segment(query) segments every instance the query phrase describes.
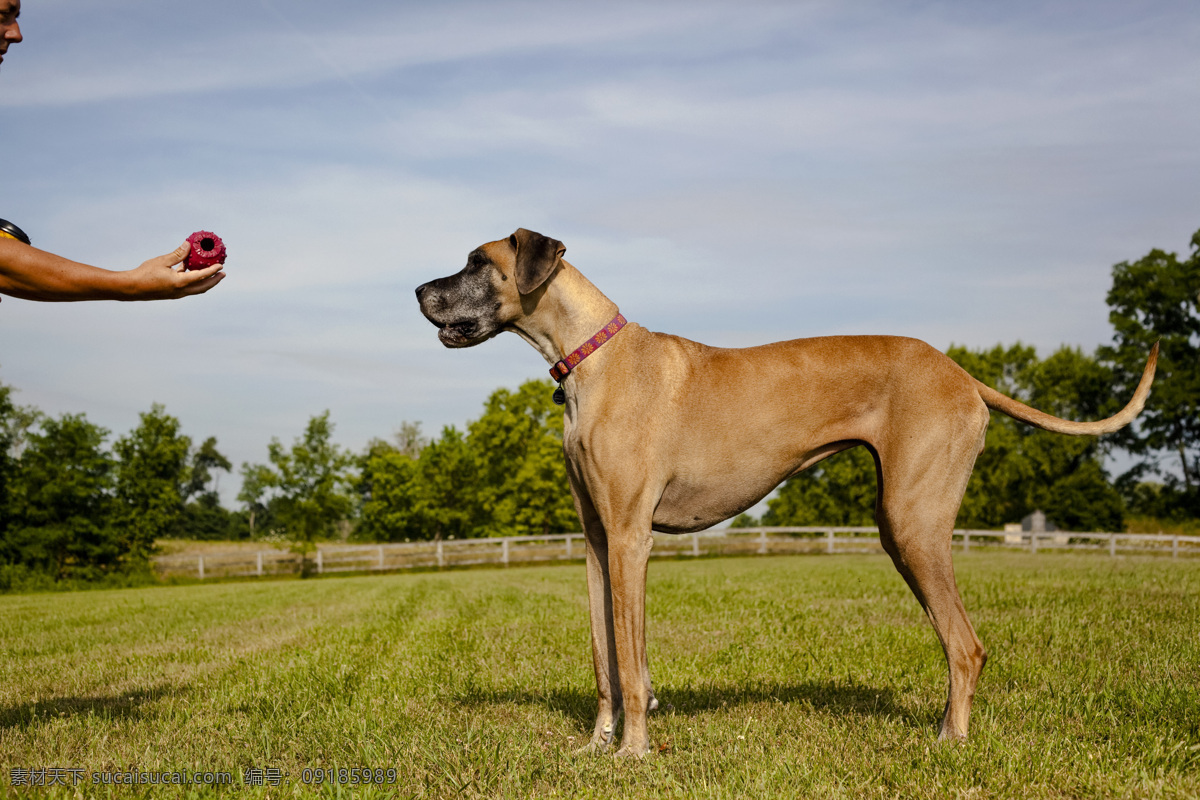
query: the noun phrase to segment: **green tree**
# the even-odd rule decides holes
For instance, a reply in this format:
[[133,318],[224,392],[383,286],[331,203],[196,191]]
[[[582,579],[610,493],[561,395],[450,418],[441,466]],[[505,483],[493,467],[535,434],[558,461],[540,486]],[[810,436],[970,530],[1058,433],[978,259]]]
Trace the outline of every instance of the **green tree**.
[[374,540],[439,539],[542,534],[579,529],[569,488],[562,451],[563,411],[551,401],[553,385],[546,380],[526,382],[515,391],[501,388],[490,394],[481,417],[469,423],[467,435],[452,427],[445,428],[439,438],[429,443],[420,433],[419,426],[404,423],[393,444],[375,440],[360,459],[361,477],[358,487],[361,505],[361,519],[356,537]]
[[5,530],[12,514],[10,503],[11,487],[17,477],[19,465],[19,457],[24,446],[28,432],[38,421],[40,414],[35,408],[17,406],[11,397],[15,391],[12,387],[0,383],[0,538],[3,538]]
[[421,433],[420,423],[404,421],[393,437],[394,444],[380,439],[372,440],[359,460],[359,481],[356,487],[360,502],[360,515],[354,538],[370,541],[399,541],[428,538],[426,531],[429,527],[417,512],[423,485],[418,480],[419,459],[431,441]]
[[353,507],[351,494],[353,457],[332,441],[333,426],[327,411],[310,419],[303,436],[296,439],[290,449],[285,449],[277,439],[272,439],[267,451],[271,467],[243,465],[244,486],[242,491],[252,504],[261,504],[265,501],[300,553],[306,556],[318,539],[335,534],[338,524],[348,519]]
[[271,487],[274,480],[274,473],[270,468],[263,465],[253,465],[244,462],[241,468],[242,484],[237,498],[243,505],[243,511],[248,526],[249,538],[256,539],[273,530],[276,524],[271,503],[272,497]]
[[215,484],[219,477],[217,471],[232,471],[232,464],[229,459],[217,450],[217,441],[215,437],[208,437],[190,456],[190,467],[186,484],[183,491],[184,498],[190,498],[202,494],[216,491]]
[[501,388],[488,397],[483,415],[469,425],[469,446],[478,466],[478,493],[484,536],[545,534],[578,529],[579,525],[570,492],[562,449],[563,435],[563,409],[552,402],[553,384],[548,380],[530,380],[514,392]]
[[480,536],[480,506],[477,493],[479,485],[477,465],[464,435],[452,426],[444,428],[441,437],[424,448],[416,466],[416,491],[411,510],[413,538],[434,539],[472,538]]
[[248,534],[248,530],[243,531],[235,514],[222,506],[216,492],[202,492],[190,500],[184,506],[178,524],[172,533],[173,537],[200,540],[229,540],[244,538]]
[[[1038,430],[995,412],[989,423],[984,452],[978,457],[957,521],[961,527],[993,529],[1017,521],[1038,508],[1064,529],[1082,531],[1124,530],[1124,503],[1104,470],[1103,461],[1112,441],[1094,437],[1074,437]],[[1019,400],[1053,415],[1069,419],[1093,419],[1104,416],[1114,381],[1110,370],[1076,348],[1062,347],[1045,360],[1039,360],[1033,347],[1019,344],[976,351],[953,346],[947,354],[978,379]]]
[[437,540],[471,538],[485,535],[485,522],[479,498],[480,481],[477,461],[463,433],[452,426],[446,426],[439,438],[427,444],[416,458],[385,442],[375,441],[366,455],[359,487],[363,497],[362,514],[358,537],[373,540]]
[[112,524],[114,508],[114,461],[103,445],[107,430],[88,422],[84,416],[67,414],[58,419],[42,419],[39,432],[29,434],[28,444],[20,459],[20,470],[11,492],[9,508],[11,515],[2,546],[4,559],[10,563],[23,564],[45,571],[58,580],[69,577],[88,579],[119,570],[128,554],[128,540],[117,534]]
[[387,442],[377,439],[369,443],[366,451],[360,460],[360,479],[356,488],[359,493],[361,505],[359,523],[355,531],[356,538],[368,541],[400,541],[416,538],[424,538],[420,521],[415,513],[420,489],[417,478],[419,452],[414,456]]
[[[1161,342],[1155,384],[1143,412],[1131,427],[1122,432],[1119,442],[1132,453],[1144,459],[1132,479],[1148,473],[1164,476],[1166,492],[1155,492],[1163,511],[1178,516],[1200,517],[1200,230],[1191,239],[1192,255],[1187,259],[1156,249],[1137,261],[1117,263],[1113,268],[1113,283],[1107,297],[1114,334],[1113,346],[1100,348],[1097,355],[1112,368],[1116,379],[1113,388],[1114,399],[1129,396],[1138,382],[1149,350],[1156,340]],[[1137,480],[1125,480],[1125,485],[1135,487]]]
[[875,521],[876,476],[873,455],[864,447],[855,447],[831,457],[786,481],[775,498],[768,501],[768,510],[764,513],[761,524],[767,526],[810,526],[815,525],[858,526],[873,525]]
[[394,434],[395,448],[401,454],[413,459],[419,458],[420,454],[431,441],[421,433],[421,422],[414,422],[402,421],[400,427]]
[[184,486],[188,476],[188,456],[191,445],[190,437],[181,435],[179,420],[166,413],[163,406],[155,403],[149,412],[141,413],[137,427],[115,442],[114,451],[118,459],[116,487],[117,523],[127,539],[129,551],[135,559],[146,560],[154,548],[155,541],[175,531],[183,515]]
[[232,463],[217,450],[217,441],[215,437],[210,437],[191,453],[186,482],[181,493],[185,502],[175,535],[184,538],[211,540],[238,538],[236,532],[238,526],[233,515],[220,504],[216,486],[220,471],[231,471]]

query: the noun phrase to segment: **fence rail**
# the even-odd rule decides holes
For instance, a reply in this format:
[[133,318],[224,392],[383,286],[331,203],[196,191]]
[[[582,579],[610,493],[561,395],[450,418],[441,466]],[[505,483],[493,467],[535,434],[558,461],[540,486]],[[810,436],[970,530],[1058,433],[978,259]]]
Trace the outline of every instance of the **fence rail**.
[[[391,571],[418,568],[581,560],[586,555],[582,533],[552,535],[365,545],[322,545],[311,555],[309,568],[316,573]],[[723,529],[683,535],[654,534],[652,555],[673,557],[760,554],[833,554],[881,552],[877,527],[780,527]],[[998,547],[1038,552],[1042,550],[1081,550],[1106,551],[1111,558],[1121,554],[1168,555],[1173,558],[1200,556],[1200,536],[1161,534],[1051,532],[1043,533],[954,530],[953,545],[964,551]],[[301,568],[301,556],[288,551],[266,550],[161,556],[154,559],[155,568],[164,576],[233,577],[297,574]]]

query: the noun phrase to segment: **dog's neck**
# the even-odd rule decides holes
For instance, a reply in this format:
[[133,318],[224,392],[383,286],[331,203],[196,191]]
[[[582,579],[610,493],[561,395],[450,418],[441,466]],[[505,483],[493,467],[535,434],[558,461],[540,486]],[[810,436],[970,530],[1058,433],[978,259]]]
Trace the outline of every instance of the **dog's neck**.
[[513,326],[513,330],[542,354],[548,364],[552,365],[587,341],[612,320],[618,314],[618,307],[574,267],[565,261],[545,285],[539,297],[530,298],[537,306]]

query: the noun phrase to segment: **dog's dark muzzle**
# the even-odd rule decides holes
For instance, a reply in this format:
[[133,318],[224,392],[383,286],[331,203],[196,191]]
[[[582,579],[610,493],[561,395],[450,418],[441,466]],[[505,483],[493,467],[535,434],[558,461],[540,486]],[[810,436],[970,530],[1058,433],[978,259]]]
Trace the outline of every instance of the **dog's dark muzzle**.
[[468,347],[487,338],[483,333],[481,322],[477,314],[473,314],[469,306],[464,308],[462,302],[456,299],[459,294],[455,281],[456,275],[424,283],[416,289],[416,294],[422,314],[438,328],[438,339],[447,347]]
[[453,304],[447,300],[451,293],[445,284],[448,279],[443,278],[423,284],[416,289],[416,295],[421,311],[430,321],[439,326],[447,324],[448,312]]
[[418,301],[423,313],[427,315],[432,308],[444,304],[445,285],[439,286],[439,284],[443,284],[447,279],[443,278],[425,283],[419,286],[415,291]]

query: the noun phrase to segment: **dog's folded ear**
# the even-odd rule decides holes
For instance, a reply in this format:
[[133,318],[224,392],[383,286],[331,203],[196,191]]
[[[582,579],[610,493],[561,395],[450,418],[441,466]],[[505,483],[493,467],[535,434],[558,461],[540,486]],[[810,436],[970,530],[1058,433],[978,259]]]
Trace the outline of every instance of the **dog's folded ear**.
[[546,282],[561,262],[562,257],[565,253],[565,247],[562,242],[523,228],[520,228],[509,237],[509,241],[515,252],[516,258],[516,286],[521,295],[529,294]]

